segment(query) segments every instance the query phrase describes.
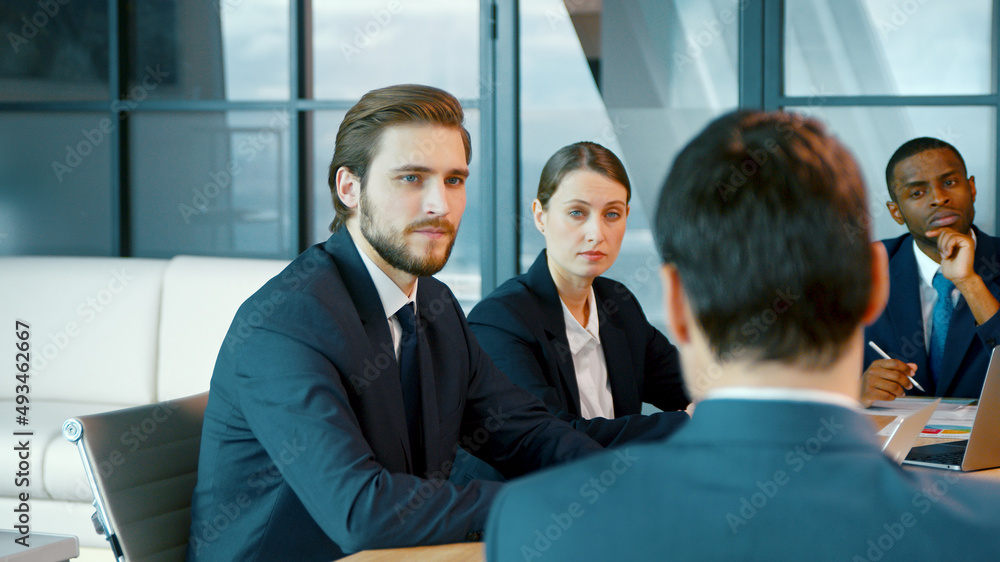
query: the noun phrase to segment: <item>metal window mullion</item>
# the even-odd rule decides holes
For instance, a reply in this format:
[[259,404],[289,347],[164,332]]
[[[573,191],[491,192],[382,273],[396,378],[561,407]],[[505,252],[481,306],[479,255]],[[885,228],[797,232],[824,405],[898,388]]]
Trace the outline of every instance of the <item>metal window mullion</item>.
[[520,115],[519,92],[520,77],[519,42],[519,9],[518,0],[496,0],[493,4],[496,16],[495,27],[496,36],[493,46],[495,50],[493,79],[489,84],[492,94],[494,160],[488,163],[492,168],[494,217],[493,240],[492,270],[489,277],[484,277],[482,289],[485,295],[503,281],[519,273],[520,233]]

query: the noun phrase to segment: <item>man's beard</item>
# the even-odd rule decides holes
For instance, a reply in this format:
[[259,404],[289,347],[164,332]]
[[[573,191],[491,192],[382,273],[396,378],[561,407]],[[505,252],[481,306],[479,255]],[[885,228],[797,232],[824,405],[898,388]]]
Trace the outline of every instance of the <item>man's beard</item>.
[[[388,264],[397,269],[416,276],[431,276],[440,271],[447,263],[455,242],[455,229],[448,223],[440,219],[429,219],[408,225],[402,233],[392,232],[390,228],[376,218],[365,200],[364,192],[362,192],[359,208],[361,232],[372,247]],[[406,245],[404,236],[416,230],[428,227],[446,229],[451,238],[447,243],[447,247],[443,257],[437,260],[431,255],[422,257],[413,254]]]

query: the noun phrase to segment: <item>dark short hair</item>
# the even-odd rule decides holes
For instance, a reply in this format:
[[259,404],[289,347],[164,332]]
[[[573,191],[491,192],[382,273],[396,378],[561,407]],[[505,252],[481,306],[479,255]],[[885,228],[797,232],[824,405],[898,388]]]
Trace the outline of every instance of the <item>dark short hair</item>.
[[554,153],[545,164],[541,173],[536,197],[541,203],[543,208],[547,210],[549,201],[565,176],[572,171],[584,169],[596,172],[624,186],[627,193],[626,202],[630,201],[631,191],[630,182],[624,166],[618,157],[610,150],[599,144],[586,141],[581,141],[563,147]]
[[928,150],[939,149],[947,149],[952,151],[961,163],[963,176],[967,176],[967,169],[964,159],[956,148],[951,144],[939,139],[930,137],[919,137],[908,141],[899,147],[890,158],[885,170],[886,184],[892,201],[897,200],[892,185],[896,166],[901,162],[915,155]]
[[336,215],[330,227],[330,231],[337,231],[352,214],[352,210],[341,202],[336,191],[336,176],[338,168],[345,167],[360,179],[363,190],[369,166],[380,145],[380,136],[385,129],[391,126],[413,124],[425,124],[456,128],[461,132],[466,155],[467,165],[471,160],[471,138],[464,126],[464,114],[461,104],[452,94],[440,89],[424,85],[404,84],[369,91],[347,112],[338,130],[333,158],[329,167],[328,183],[330,187]]
[[678,154],[661,192],[655,218],[656,241],[664,261],[676,266],[697,319],[706,334],[714,353],[723,361],[730,354],[748,359],[824,365],[839,357],[847,340],[857,330],[870,299],[872,258],[865,186],[853,156],[817,121],[790,113],[741,111],[725,115],[710,124]]

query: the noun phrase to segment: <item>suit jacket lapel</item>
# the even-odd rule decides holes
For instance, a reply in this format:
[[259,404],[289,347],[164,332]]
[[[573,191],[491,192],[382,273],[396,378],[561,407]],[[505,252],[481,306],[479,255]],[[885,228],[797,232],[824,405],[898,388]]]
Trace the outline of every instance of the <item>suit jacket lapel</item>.
[[[356,350],[358,354],[364,354],[364,384],[359,387],[358,396],[368,407],[362,411],[379,412],[379,419],[363,425],[371,445],[382,463],[391,469],[402,470],[413,465],[410,449],[396,355],[381,299],[353,241],[346,227],[342,227],[327,240],[324,247],[336,263],[343,282],[357,311],[369,345]],[[350,342],[350,345],[363,345],[363,342]],[[387,459],[397,459],[402,462],[392,463]]]
[[567,337],[561,301],[547,265],[546,251],[543,249],[527,273],[527,283],[540,298],[544,308],[540,315],[545,334],[548,339],[549,348],[553,351],[559,377],[568,400],[568,412],[580,416],[580,398],[573,360]]
[[[943,391],[947,390],[958,374],[958,370],[972,346],[976,333],[976,321],[964,297],[960,297],[957,302],[950,322],[942,365],[942,372],[939,377],[938,385]],[[976,245],[974,269],[982,278],[987,287],[995,294],[994,286],[998,272],[996,240],[973,227],[976,232]]]
[[918,368],[914,378],[925,388],[930,395],[934,394],[934,384],[929,375],[920,300],[920,280],[915,257],[913,253],[912,242],[907,242],[890,261],[890,279],[894,281],[891,287],[886,311],[889,315],[890,323],[895,328],[897,341],[890,343],[892,348],[898,350],[900,360],[917,364]]
[[622,415],[626,412],[641,411],[641,402],[634,380],[634,369],[629,345],[624,331],[613,323],[610,316],[601,305],[608,296],[601,293],[595,283],[594,291],[598,304],[598,312],[600,324],[600,336],[616,415]]

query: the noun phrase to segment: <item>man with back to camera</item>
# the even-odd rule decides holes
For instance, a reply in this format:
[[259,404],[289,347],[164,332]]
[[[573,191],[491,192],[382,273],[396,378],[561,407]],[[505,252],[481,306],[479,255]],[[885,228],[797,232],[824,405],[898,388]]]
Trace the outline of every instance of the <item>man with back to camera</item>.
[[430,276],[446,265],[465,205],[465,187],[471,150],[460,104],[451,94],[428,86],[402,85],[370,91],[348,112],[339,129],[329,177],[336,213],[330,239],[307,250],[242,305],[226,337],[215,368],[205,416],[187,560],[329,560],[363,549],[446,543],[477,539],[500,483],[475,481],[461,487],[446,481],[460,442],[510,477],[601,449],[596,443],[548,413],[544,405],[497,370],[472,337],[459,304],[448,288]]
[[[717,119],[680,152],[665,183],[655,217],[656,238],[663,260],[664,297],[671,339],[679,348],[685,385],[698,405],[690,421],[667,440],[607,452],[512,482],[497,496],[486,528],[487,557],[491,562],[539,560],[993,560],[1000,545],[1000,487],[946,471],[902,469],[881,453],[873,425],[858,407],[864,324],[878,318],[888,294],[887,258],[882,244],[869,244],[864,183],[852,156],[818,122],[786,113],[735,112]],[[774,321],[764,330],[745,330],[765,314]],[[735,186],[733,169],[742,173]]]
[[[886,310],[866,331],[866,337],[891,356],[886,360],[870,347],[865,350],[862,402],[867,407],[875,400],[892,400],[907,393],[918,395],[979,397],[992,348],[1000,341],[1000,318],[996,313],[1000,306],[1000,286],[998,282],[1000,241],[974,227],[975,178],[968,175],[964,159],[953,145],[937,139],[922,136],[902,144],[890,158],[885,172],[890,199],[886,204],[894,220],[908,229],[910,233],[882,242],[888,252],[891,290]],[[925,392],[909,383],[909,374]]]

